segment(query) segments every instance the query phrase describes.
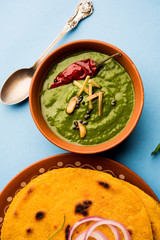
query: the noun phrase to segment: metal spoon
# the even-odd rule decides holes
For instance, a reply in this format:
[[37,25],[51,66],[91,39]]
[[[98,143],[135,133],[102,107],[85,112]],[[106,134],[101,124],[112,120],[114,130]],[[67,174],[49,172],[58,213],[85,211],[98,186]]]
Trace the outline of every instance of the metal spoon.
[[18,70],[11,75],[9,77],[5,82],[3,86],[2,87],[0,94],[0,99],[4,104],[9,105],[13,105],[18,103],[26,99],[29,95],[29,90],[31,81],[35,71],[40,64],[42,60],[46,57],[53,47],[65,34],[71,30],[76,27],[80,20],[81,20],[87,17],[92,14],[93,10],[93,6],[91,1],[89,1],[81,0],[76,9],[76,11],[74,15],[69,19],[61,32],[57,37],[50,45],[31,68],[26,68]]

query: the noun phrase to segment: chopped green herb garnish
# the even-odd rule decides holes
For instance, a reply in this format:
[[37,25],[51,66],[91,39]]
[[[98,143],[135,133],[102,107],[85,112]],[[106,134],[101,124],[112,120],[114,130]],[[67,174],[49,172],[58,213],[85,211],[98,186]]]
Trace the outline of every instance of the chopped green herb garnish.
[[64,215],[64,220],[62,225],[58,231],[51,236],[48,240],[49,240],[55,236],[64,226],[65,222],[65,217]]
[[159,143],[155,150],[150,154],[153,155],[157,154],[158,151],[160,151],[160,145]]

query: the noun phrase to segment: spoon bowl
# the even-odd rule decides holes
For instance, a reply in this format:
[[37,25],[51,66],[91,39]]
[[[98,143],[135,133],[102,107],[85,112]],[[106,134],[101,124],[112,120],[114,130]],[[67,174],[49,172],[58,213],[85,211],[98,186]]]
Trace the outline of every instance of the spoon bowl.
[[28,97],[29,90],[31,81],[34,74],[35,70],[32,66],[31,68],[26,68],[18,70],[8,77],[3,86],[0,93],[0,98],[3,103],[7,105],[13,105],[18,103],[24,100]]
[[83,0],[77,6],[75,14],[70,18],[69,19],[64,27],[60,33],[56,38],[44,52],[36,62],[31,68],[26,68],[18,70],[11,75],[9,77],[5,82],[1,90],[0,95],[0,99],[4,104],[9,105],[13,105],[21,102],[27,98],[28,98],[29,94],[29,90],[31,81],[35,71],[38,67],[42,61],[52,49],[55,44],[68,32],[74,28],[78,25],[79,21],[89,16],[93,13],[93,6],[91,1],[87,1]]

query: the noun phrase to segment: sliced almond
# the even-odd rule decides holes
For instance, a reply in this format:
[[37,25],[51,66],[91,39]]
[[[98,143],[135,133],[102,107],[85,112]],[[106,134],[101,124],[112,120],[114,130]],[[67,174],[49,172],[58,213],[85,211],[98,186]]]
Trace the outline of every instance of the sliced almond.
[[87,76],[82,86],[82,87],[78,93],[77,96],[80,96],[81,94],[84,90],[84,88],[85,88],[87,83],[90,78],[90,76]]
[[66,111],[69,115],[70,114],[74,111],[77,101],[77,96],[76,96],[72,98],[71,98],[69,102],[68,103]]
[[98,115],[101,116],[102,114],[102,95],[103,97],[102,92],[99,92],[99,96],[98,107]]
[[89,83],[90,83],[94,86],[98,88],[101,88],[101,86],[96,83],[92,80],[90,78]]
[[[99,92],[96,93],[86,98],[88,99],[85,100],[89,101],[94,99],[98,97],[99,97]],[[101,91],[102,95],[106,92],[102,91],[102,93]]]
[[[92,94],[92,83],[89,83],[89,96],[93,95]],[[89,103],[89,109],[92,109],[92,100],[90,100]]]
[[80,138],[84,138],[86,135],[86,128],[83,124],[79,123],[78,124],[80,134]]
[[[74,85],[81,89],[82,89],[83,85],[81,85],[78,81],[74,80],[73,83]],[[89,96],[89,91],[87,87],[86,88],[85,86],[84,90]]]

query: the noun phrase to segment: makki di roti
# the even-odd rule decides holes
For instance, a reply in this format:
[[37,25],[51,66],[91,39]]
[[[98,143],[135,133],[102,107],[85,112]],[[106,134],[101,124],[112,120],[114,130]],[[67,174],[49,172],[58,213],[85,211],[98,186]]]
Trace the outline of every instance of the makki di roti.
[[[87,169],[75,168],[63,168],[50,171],[39,176],[31,182],[15,196],[6,214],[3,225],[1,239],[4,240],[22,240],[26,239],[35,240],[48,240],[61,227],[65,216],[65,222],[63,228],[51,239],[64,240],[68,239],[68,234],[70,227],[74,225],[77,221],[86,217],[87,216],[96,216],[105,218],[115,220],[123,224],[129,231],[132,240],[160,240],[160,230],[160,209],[159,204],[146,194],[137,188],[108,174],[101,172]],[[88,229],[91,223],[88,222],[78,226],[74,232],[72,240],[84,230]],[[115,239],[110,229],[105,225],[97,228],[104,233],[110,240]],[[87,208],[78,208],[87,203]],[[124,239],[123,235],[120,231],[121,239]]]
[[158,202],[157,202],[151,197],[145,193],[137,187],[127,182],[122,181],[124,182],[123,183],[129,187],[140,199],[144,205],[148,214],[151,225],[154,238],[156,240],[160,239],[160,206]]

